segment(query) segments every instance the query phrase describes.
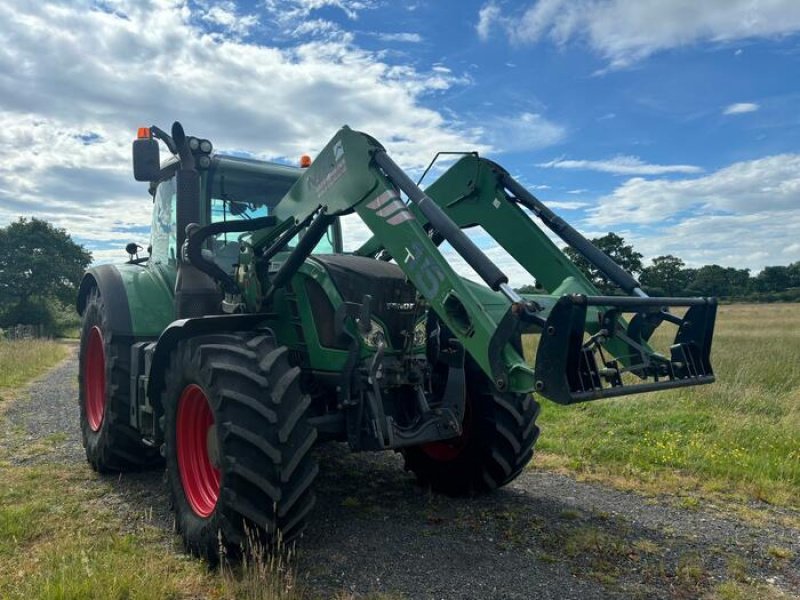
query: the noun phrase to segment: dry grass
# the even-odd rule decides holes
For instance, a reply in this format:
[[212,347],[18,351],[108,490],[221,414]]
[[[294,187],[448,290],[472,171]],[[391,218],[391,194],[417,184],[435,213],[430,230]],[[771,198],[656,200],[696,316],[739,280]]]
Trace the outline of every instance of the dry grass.
[[27,339],[23,340],[7,341],[0,339],[0,389],[9,388],[23,384],[40,374],[66,357],[69,349],[63,344],[49,340]]

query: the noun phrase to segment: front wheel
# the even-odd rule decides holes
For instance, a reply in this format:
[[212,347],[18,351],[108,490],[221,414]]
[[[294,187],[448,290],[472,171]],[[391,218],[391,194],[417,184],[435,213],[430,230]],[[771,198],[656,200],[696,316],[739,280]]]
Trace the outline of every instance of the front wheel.
[[301,390],[299,381],[300,369],[289,365],[287,348],[276,345],[272,335],[227,334],[200,337],[183,343],[173,352],[162,399],[165,415],[167,472],[177,527],[187,550],[217,563],[222,553],[237,554],[253,544],[270,546],[291,541],[301,532],[315,501],[312,486],[318,468],[309,453],[316,439],[316,431],[305,419],[310,400]]
[[540,432],[536,422],[540,407],[529,394],[503,393],[496,390],[485,375],[469,358],[466,367],[466,404],[461,436],[454,439],[420,445],[403,450],[406,469],[415,473],[420,484],[438,492],[454,496],[485,493],[506,485],[518,476],[532,457],[534,444]]

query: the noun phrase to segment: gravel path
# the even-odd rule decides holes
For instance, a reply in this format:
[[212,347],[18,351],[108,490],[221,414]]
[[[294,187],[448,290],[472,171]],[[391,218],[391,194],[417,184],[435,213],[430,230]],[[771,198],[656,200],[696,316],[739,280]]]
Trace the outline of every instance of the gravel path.
[[[416,486],[398,456],[388,453],[351,455],[343,445],[329,445],[318,450],[321,469],[317,487],[317,506],[311,524],[298,545],[296,564],[301,582],[312,597],[327,598],[346,591],[357,597],[384,592],[391,598],[449,599],[608,598],[692,598],[704,595],[721,581],[740,580],[781,590],[790,597],[800,597],[800,530],[780,525],[782,515],[800,517],[800,513],[757,507],[771,517],[766,525],[754,526],[701,501],[696,509],[678,508],[672,498],[652,498],[576,481],[566,476],[529,470],[508,487],[488,497],[455,500],[436,496]],[[11,448],[16,462],[85,463],[78,427],[75,349],[70,358],[28,387],[28,393],[9,406],[0,425],[0,443]],[[162,527],[168,544],[172,525],[162,471],[108,477],[114,491],[105,498],[116,506],[128,528],[145,519]],[[87,486],[99,477],[87,470]]]

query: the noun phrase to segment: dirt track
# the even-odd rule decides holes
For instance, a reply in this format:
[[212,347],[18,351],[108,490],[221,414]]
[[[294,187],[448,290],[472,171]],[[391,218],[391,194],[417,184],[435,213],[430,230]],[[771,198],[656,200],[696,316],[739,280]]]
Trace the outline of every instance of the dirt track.
[[[778,525],[781,511],[771,511],[773,524],[761,527],[748,524],[703,503],[696,509],[677,508],[671,498],[649,498],[530,469],[511,485],[490,497],[456,500],[436,496],[416,486],[412,477],[403,471],[400,458],[389,453],[353,455],[337,444],[319,449],[321,472],[317,487],[317,507],[308,530],[298,545],[297,566],[300,580],[311,595],[326,598],[345,591],[358,596],[381,592],[400,598],[562,598],[699,597],[709,592],[717,584],[734,578],[800,596],[800,530]],[[32,385],[27,395],[10,407],[0,431],[2,444],[24,444],[61,433],[53,452],[27,459],[39,461],[85,461],[79,438],[75,375],[77,367],[75,355]],[[172,525],[162,472],[151,472],[110,477],[114,490],[106,498],[130,524],[144,518],[154,520],[164,531],[165,541],[170,541]],[[791,551],[791,558],[778,558],[769,549],[779,547]]]

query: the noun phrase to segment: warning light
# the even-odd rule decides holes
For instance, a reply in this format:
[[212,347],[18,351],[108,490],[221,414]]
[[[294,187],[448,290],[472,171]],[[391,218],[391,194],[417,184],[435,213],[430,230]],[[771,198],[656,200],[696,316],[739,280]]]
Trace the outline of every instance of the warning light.
[[146,127],[139,127],[138,130],[137,138],[140,139],[150,139],[151,137],[151,133],[150,128]]
[[300,159],[300,167],[302,168],[306,168],[310,167],[312,160],[311,162],[311,157],[308,155],[302,155]]

